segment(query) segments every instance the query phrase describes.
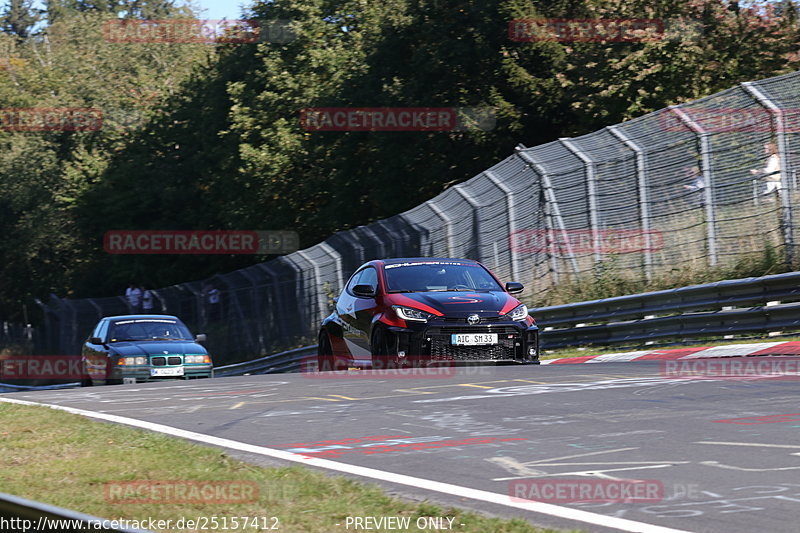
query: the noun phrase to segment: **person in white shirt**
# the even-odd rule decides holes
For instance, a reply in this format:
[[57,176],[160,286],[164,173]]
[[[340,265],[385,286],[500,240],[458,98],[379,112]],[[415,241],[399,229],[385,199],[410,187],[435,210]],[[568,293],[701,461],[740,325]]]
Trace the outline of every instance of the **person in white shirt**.
[[151,290],[142,285],[142,306],[144,314],[151,314],[153,311],[153,294]]
[[131,312],[135,314],[141,312],[141,301],[142,293],[141,289],[132,283],[126,290],[126,298],[130,307]]
[[781,177],[780,160],[775,142],[769,142],[764,145],[764,151],[767,159],[765,166],[759,169],[751,169],[751,174],[756,175],[760,175],[765,184],[765,188],[761,195],[767,195],[778,191],[781,187]]

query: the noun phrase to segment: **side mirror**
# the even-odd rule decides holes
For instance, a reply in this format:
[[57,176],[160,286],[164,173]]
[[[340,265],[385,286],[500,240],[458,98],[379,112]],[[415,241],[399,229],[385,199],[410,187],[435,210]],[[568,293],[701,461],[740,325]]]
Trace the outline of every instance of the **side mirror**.
[[207,338],[206,334],[197,334],[195,340],[195,342],[201,343],[202,342],[206,342]]
[[361,297],[369,298],[375,296],[375,289],[370,285],[363,284],[359,284],[354,286],[352,290],[355,295]]
[[90,337],[87,341],[91,344],[98,345],[102,345],[103,343],[102,339],[101,339],[97,337]]
[[516,282],[508,282],[505,286],[506,291],[511,294],[522,292],[524,288],[523,284]]

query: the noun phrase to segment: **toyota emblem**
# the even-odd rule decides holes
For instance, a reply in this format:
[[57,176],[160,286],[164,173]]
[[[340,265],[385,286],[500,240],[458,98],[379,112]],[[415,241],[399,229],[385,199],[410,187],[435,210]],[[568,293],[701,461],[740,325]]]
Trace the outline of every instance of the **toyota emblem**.
[[479,323],[480,323],[480,319],[479,315],[475,314],[472,314],[467,317],[467,323],[470,325],[475,325]]

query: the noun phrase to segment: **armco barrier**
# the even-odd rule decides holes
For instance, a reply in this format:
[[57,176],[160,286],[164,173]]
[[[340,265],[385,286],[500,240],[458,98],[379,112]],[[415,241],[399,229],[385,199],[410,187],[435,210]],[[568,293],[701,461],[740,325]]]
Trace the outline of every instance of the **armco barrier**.
[[531,313],[542,330],[542,347],[550,348],[590,344],[599,345],[691,336],[717,336],[739,333],[763,333],[800,328],[800,283],[800,271],[754,278],[739,279],[633,295],[533,309]]
[[313,345],[274,354],[250,361],[218,367],[214,371],[214,377],[239,376],[249,374],[282,373],[287,372],[298,372],[301,368],[302,361],[307,358],[316,355],[317,351],[317,346]]
[[119,524],[112,521],[43,503],[34,501],[3,493],[0,493],[0,530],[7,532],[39,531],[46,532],[100,531],[124,533],[153,533],[148,530],[111,527]]

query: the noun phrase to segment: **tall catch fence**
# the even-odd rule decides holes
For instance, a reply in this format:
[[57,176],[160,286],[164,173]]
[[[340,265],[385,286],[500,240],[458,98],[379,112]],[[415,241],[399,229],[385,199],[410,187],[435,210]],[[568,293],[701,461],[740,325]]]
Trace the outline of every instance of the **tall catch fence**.
[[[547,291],[570,280],[589,279],[601,267],[639,280],[683,270],[728,266],[771,247],[794,266],[800,220],[797,175],[800,140],[800,72],[756,82],[747,83],[697,101],[665,109],[581,137],[560,139],[534,148],[518,147],[514,154],[471,179],[402,214],[335,234],[315,246],[234,272],[156,290],[155,312],[179,315],[194,331],[208,333],[208,345],[218,364],[249,359],[314,341],[320,320],[331,311],[331,299],[360,264],[374,258],[412,256],[448,256],[478,259],[504,279],[524,282],[530,302],[538,305]],[[75,353],[100,317],[130,312],[123,296],[73,300],[54,297],[40,304],[45,314],[44,333],[49,353]],[[206,283],[220,290],[220,303],[208,303]]]

